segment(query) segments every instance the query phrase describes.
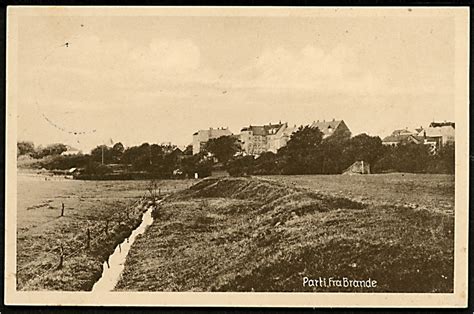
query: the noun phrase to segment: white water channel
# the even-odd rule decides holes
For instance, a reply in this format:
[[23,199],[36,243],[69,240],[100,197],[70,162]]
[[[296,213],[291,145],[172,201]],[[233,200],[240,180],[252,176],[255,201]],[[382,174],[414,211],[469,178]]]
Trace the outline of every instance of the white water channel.
[[116,247],[114,252],[109,258],[109,265],[104,261],[102,276],[94,285],[92,289],[92,293],[109,292],[113,290],[120,279],[128,253],[137,236],[144,233],[147,227],[153,223],[152,211],[155,208],[151,205],[143,215],[142,222],[131,234],[127,241],[126,239]]

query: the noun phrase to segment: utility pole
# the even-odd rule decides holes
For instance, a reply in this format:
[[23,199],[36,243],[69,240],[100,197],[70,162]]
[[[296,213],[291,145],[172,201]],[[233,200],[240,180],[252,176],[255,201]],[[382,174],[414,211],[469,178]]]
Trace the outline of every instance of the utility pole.
[[102,156],[102,166],[104,163],[104,145],[101,146],[102,150],[101,148]]

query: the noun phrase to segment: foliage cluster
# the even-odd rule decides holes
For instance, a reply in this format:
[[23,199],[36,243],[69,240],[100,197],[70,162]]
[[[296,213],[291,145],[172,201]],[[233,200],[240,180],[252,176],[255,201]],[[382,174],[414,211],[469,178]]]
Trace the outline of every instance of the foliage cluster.
[[[276,153],[266,152],[257,157],[246,155],[242,152],[239,140],[234,136],[224,136],[209,140],[200,153],[193,155],[190,146],[184,152],[172,146],[144,143],[137,146],[125,147],[120,142],[112,146],[101,145],[93,149],[90,154],[66,156],[60,154],[68,148],[63,144],[54,144],[44,147],[35,147],[32,142],[18,142],[18,155],[27,155],[40,160],[37,164],[42,168],[67,170],[74,167],[81,168],[83,174],[91,175],[95,178],[112,174],[136,173],[146,174],[146,178],[177,178],[194,177],[196,172],[201,177],[209,176],[214,169],[225,169],[233,176],[246,175],[258,175],[281,174],[295,175],[310,174],[341,174],[356,161],[363,161],[369,164],[373,173],[394,172],[427,173],[454,173],[454,144],[445,145],[434,155],[428,146],[421,144],[406,143],[395,146],[383,146],[380,138],[362,134],[352,137],[338,134],[325,138],[319,129],[306,126],[298,129],[292,136],[286,145]],[[132,178],[145,178],[141,175]]]
[[231,175],[270,174],[287,174],[291,175],[310,174],[340,174],[357,161],[363,161],[369,164],[373,173],[394,172],[427,173],[454,173],[454,144],[446,144],[434,155],[427,145],[410,143],[393,146],[384,146],[378,136],[373,137],[366,134],[360,134],[351,138],[344,136],[335,135],[324,139],[322,132],[315,128],[305,127],[299,128],[293,135],[286,145],[275,154],[267,151],[256,158],[252,156],[244,156],[231,159],[227,162],[227,169]]

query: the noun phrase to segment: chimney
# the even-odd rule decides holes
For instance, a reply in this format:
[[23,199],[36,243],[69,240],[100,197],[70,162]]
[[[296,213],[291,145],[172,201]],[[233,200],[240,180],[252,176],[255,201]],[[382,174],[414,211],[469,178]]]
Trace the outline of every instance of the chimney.
[[335,119],[334,117],[332,121],[333,121],[334,123]]

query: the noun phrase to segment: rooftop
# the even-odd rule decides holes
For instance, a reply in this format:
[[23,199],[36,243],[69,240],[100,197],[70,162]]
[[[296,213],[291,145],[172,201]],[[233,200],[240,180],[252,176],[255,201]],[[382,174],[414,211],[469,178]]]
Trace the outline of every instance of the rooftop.
[[455,128],[455,123],[453,122],[449,122],[445,121],[443,122],[431,122],[429,126],[430,127],[434,128],[439,127],[443,127],[452,126],[450,127]]
[[250,125],[249,127],[245,127],[241,129],[241,132],[247,131],[251,131],[253,135],[262,136],[270,135],[272,134],[276,134],[282,127],[287,125],[287,123],[283,123],[279,122],[281,123],[275,124],[269,123],[268,125],[256,126],[254,126]]
[[343,120],[337,120],[333,119],[332,121],[324,121],[326,120],[320,121],[318,120],[313,122],[310,126],[311,128],[315,128],[317,127],[324,135],[328,135],[330,133],[338,127],[342,121]]

